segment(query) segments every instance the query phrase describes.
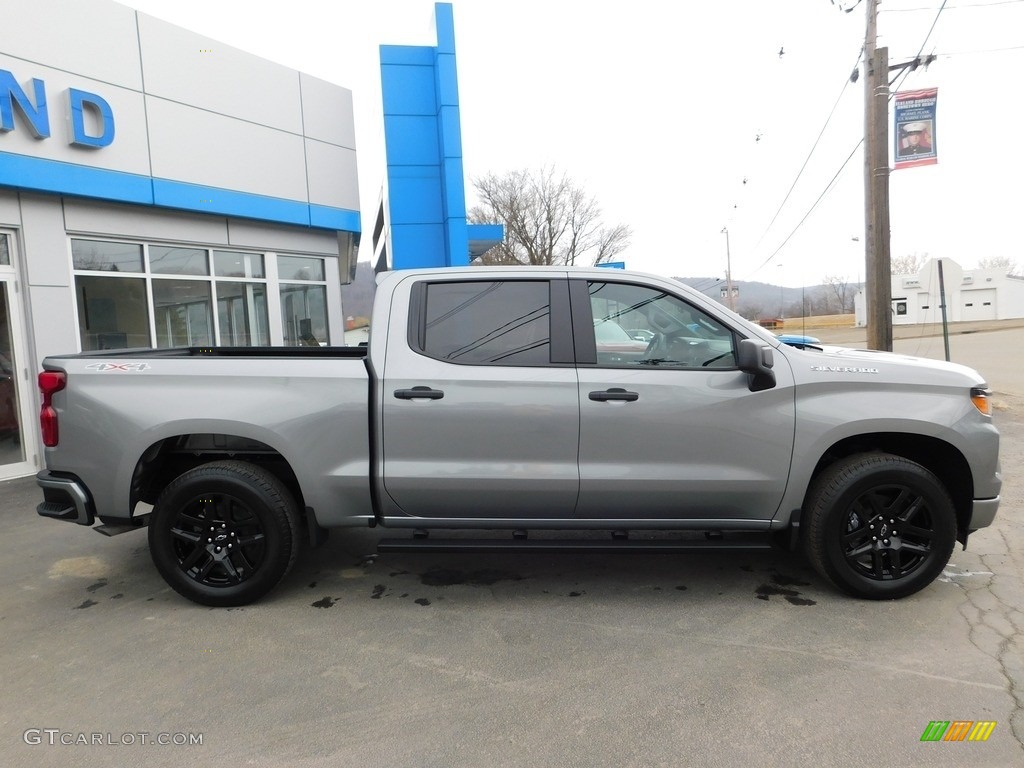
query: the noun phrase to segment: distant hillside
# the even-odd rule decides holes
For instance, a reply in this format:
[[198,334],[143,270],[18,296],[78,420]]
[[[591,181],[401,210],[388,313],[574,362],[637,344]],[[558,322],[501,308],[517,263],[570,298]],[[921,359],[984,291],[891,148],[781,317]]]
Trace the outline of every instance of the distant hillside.
[[[733,280],[733,288],[736,295],[734,303],[737,312],[750,319],[852,313],[854,297],[861,287],[859,283],[828,285],[821,284],[802,287],[784,287],[761,282]],[[679,281],[696,289],[713,299],[728,306],[726,282],[723,278],[675,277]]]
[[[756,281],[733,281],[733,289],[738,292],[735,301],[735,309],[749,319],[836,314],[853,311],[853,297],[861,286],[854,283],[834,286],[821,284],[798,288],[784,287]],[[369,317],[375,290],[375,277],[370,262],[358,262],[354,283],[341,287],[342,309],[345,317]],[[727,306],[725,279],[718,277],[675,277],[680,281]],[[843,300],[840,308],[840,296]]]

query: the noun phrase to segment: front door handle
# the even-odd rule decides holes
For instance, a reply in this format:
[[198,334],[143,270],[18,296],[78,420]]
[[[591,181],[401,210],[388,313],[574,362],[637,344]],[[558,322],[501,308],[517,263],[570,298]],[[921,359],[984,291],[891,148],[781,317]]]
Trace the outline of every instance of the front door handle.
[[622,388],[611,388],[604,391],[594,391],[589,393],[589,399],[595,401],[601,402],[608,401],[625,401],[632,402],[638,400],[639,396],[638,393],[629,391]]
[[433,389],[427,386],[416,386],[410,389],[399,389],[394,391],[394,397],[400,399],[427,399],[436,400],[444,398],[444,391]]

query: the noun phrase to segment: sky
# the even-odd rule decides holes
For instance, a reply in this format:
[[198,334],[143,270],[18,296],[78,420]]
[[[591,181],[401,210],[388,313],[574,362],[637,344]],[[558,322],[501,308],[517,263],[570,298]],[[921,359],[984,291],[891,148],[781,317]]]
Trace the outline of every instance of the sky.
[[[856,0],[710,0],[670,3],[656,0],[453,0],[467,205],[474,205],[473,180],[494,173],[552,168],[565,174],[596,200],[606,225],[627,224],[634,234],[619,258],[628,268],[668,276],[725,278],[727,253],[733,278],[797,287],[836,277],[859,283],[864,275],[864,74],[853,84],[849,76],[861,63],[867,4]],[[1024,153],[1017,136],[1024,124],[1024,101],[1017,96],[1024,71],[1024,0],[879,0],[878,46],[888,46],[891,65],[935,53],[933,64],[895,79],[893,91],[937,87],[937,165],[893,171],[890,177],[891,255],[949,258],[969,269],[985,258],[1006,257],[1024,267],[1020,231]],[[372,221],[385,175],[379,45],[435,45],[432,0],[122,0],[123,4],[238,48],[353,90],[363,229]]]

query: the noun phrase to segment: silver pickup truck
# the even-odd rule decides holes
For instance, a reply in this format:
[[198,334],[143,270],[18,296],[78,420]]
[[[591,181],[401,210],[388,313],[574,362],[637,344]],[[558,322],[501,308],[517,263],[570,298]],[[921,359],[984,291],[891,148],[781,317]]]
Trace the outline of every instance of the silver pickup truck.
[[979,373],[958,365],[877,352],[789,345],[674,280],[616,270],[526,267],[416,270],[388,273],[379,280],[367,348],[198,348],[108,351],[47,357],[39,377],[46,469],[37,476],[44,495],[38,514],[91,526],[111,535],[145,527],[154,564],[171,587],[194,602],[218,606],[246,604],[264,595],[288,573],[302,544],[317,545],[331,528],[368,525],[407,530],[403,536],[379,541],[380,550],[634,550],[684,552],[699,548],[798,546],[821,575],[852,596],[896,599],[924,588],[940,574],[956,543],[994,520],[1002,483],[989,392]]

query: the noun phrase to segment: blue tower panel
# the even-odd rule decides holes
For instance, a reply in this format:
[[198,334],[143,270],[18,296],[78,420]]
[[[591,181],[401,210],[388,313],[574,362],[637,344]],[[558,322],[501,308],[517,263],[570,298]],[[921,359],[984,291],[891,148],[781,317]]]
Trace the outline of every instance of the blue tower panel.
[[466,215],[465,192],[461,158],[446,158],[443,163],[442,179],[444,200],[444,211],[447,218],[455,217],[464,219]]
[[393,171],[389,184],[389,202],[392,222],[400,222],[404,224],[425,224],[436,223],[442,220],[444,214],[442,206],[442,184],[440,176],[436,168],[407,167]]
[[437,99],[438,104],[458,107],[459,102],[455,54],[438,54],[436,65],[436,77]]
[[445,235],[443,227],[439,224],[429,225],[418,225],[404,224],[402,225],[392,225],[391,236],[393,248],[392,260],[394,269],[424,268],[446,266],[446,259],[444,249]]
[[[469,231],[467,223],[453,12],[451,3],[435,3],[436,46],[380,46],[390,229],[391,262],[395,268],[465,265],[469,260]],[[487,243],[476,243],[477,250]]]
[[438,125],[435,117],[398,115],[385,116],[385,147],[389,168],[406,165],[439,166],[439,157]]
[[454,14],[450,3],[435,3],[435,21],[437,40],[437,49],[439,52],[455,54]]
[[384,115],[411,115],[434,116],[437,111],[434,71],[432,67],[412,65],[382,65],[382,90]]
[[444,266],[465,266],[469,264],[469,244],[466,220],[449,217],[446,223],[449,258]]
[[[461,131],[459,110],[457,106],[441,106],[439,113],[440,137],[441,151],[445,157],[457,157],[461,159],[462,155]],[[462,169],[458,171],[461,178]]]

